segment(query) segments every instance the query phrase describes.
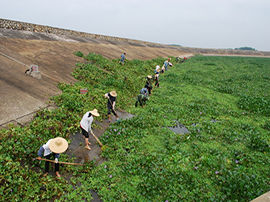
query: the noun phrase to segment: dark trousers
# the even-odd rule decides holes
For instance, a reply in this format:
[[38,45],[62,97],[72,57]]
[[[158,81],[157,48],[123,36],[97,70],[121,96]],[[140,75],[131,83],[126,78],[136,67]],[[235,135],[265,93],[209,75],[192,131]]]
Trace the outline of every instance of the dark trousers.
[[107,106],[108,110],[108,114],[109,116],[112,112],[116,117],[117,115],[115,111],[114,109],[113,111],[112,105],[108,104]]
[[[50,154],[44,157],[49,160],[49,158],[50,160],[52,156],[54,158],[51,160],[55,160],[55,155],[56,154],[52,153]],[[45,164],[45,172],[49,172],[49,163],[51,162],[46,161]],[[55,172],[59,171],[59,163],[55,163]]]

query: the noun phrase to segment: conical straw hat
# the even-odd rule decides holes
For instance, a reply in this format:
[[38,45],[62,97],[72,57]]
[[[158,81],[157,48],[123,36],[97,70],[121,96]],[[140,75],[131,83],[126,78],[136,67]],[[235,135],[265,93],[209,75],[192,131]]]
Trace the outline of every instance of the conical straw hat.
[[64,138],[60,137],[55,137],[57,138],[52,139],[49,144],[49,149],[54,153],[62,153],[66,151],[68,147],[68,143]]
[[111,91],[110,94],[111,96],[116,97],[117,95],[116,91]]
[[93,116],[100,116],[97,109],[93,109],[95,110],[89,111]]

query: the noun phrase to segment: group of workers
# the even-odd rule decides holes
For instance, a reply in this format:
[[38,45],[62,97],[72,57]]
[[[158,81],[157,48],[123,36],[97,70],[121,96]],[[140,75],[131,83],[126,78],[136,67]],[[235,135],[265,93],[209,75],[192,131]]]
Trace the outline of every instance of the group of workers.
[[151,92],[153,88],[152,84],[154,83],[155,87],[159,87],[159,78],[160,74],[165,72],[166,71],[167,71],[169,66],[172,66],[172,63],[169,61],[172,59],[168,58],[164,63],[161,69],[159,65],[157,65],[154,71],[154,76],[150,75],[149,74],[146,78],[146,83],[144,87],[140,90],[140,94],[137,97],[137,99],[135,103],[135,107],[137,107],[139,103],[142,108],[146,103],[147,100],[149,100],[149,96],[151,95]]
[[[49,170],[49,163],[50,159],[54,158],[55,169],[55,173],[58,178],[60,178],[59,169],[59,164],[58,160],[60,156],[60,154],[66,151],[68,147],[68,142],[64,138],[60,137],[55,138],[51,139],[45,144],[41,146],[38,152],[37,160],[45,160],[45,175],[47,175]],[[152,83],[155,82],[154,86],[159,87],[159,77],[160,73],[167,71],[169,66],[173,66],[170,60],[172,59],[168,58],[163,65],[161,69],[159,65],[157,65],[154,71],[154,76],[149,75],[147,76],[145,86],[140,90],[140,94],[138,95],[137,100],[135,104],[136,107],[139,105],[143,107],[151,94],[152,88]],[[87,150],[91,150],[90,143],[88,139],[90,133],[94,135],[91,127],[94,117],[100,116],[97,109],[93,109],[93,110],[86,112],[83,116],[80,122],[80,126],[84,140],[85,146],[83,147]],[[116,100],[117,95],[116,91],[112,91],[105,94],[104,97],[107,98],[108,121],[111,122],[111,114],[113,113],[117,119],[119,118],[115,110]],[[121,55],[120,63],[124,66],[126,52]],[[46,159],[41,159],[43,155]]]

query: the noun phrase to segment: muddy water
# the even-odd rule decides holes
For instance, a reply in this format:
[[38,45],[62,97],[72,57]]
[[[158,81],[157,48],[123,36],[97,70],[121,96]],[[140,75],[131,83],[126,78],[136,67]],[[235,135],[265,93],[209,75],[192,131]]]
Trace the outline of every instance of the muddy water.
[[168,127],[170,130],[177,134],[186,134],[190,133],[188,129],[182,124],[177,121],[176,120],[176,125],[171,127]]

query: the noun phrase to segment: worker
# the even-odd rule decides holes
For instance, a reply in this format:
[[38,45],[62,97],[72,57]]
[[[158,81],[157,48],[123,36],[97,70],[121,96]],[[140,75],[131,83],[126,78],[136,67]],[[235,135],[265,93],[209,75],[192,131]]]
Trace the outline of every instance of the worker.
[[156,74],[158,72],[160,72],[160,67],[161,66],[157,65],[154,72]]
[[97,110],[98,109],[94,109],[94,110],[86,112],[83,117],[81,121],[80,122],[80,127],[82,131],[82,135],[84,136],[85,142],[85,149],[89,150],[90,151],[91,149],[89,145],[91,145],[91,143],[89,141],[89,133],[93,133],[91,127],[93,120],[93,116],[97,117],[100,116]]
[[108,111],[108,119],[110,123],[111,121],[111,113],[113,113],[116,117],[118,121],[118,116],[116,112],[115,111],[115,107],[117,94],[116,91],[112,91],[108,93],[107,93],[103,96],[106,96],[104,97],[108,99],[107,105]]
[[154,79],[155,83],[155,87],[159,87],[159,73],[158,71],[155,75]]
[[[68,147],[68,143],[64,138],[60,137],[56,137],[56,138],[48,140],[48,142],[39,148],[37,160],[41,160],[42,154],[48,161],[52,156],[55,160],[55,173],[58,178],[60,178],[61,177],[59,173],[59,165],[58,160],[60,156],[60,153],[62,153],[66,151]],[[44,176],[46,176],[48,174],[49,170],[49,163],[47,160],[45,163],[45,172]]]
[[139,94],[137,98],[137,100],[135,104],[135,108],[136,107],[138,106],[138,102],[142,108],[143,106],[144,108],[144,104],[145,106],[147,99],[148,101],[148,96],[147,96],[144,94]]
[[146,87],[145,87],[140,90],[140,94],[142,94],[146,96],[148,96],[148,91]]
[[169,70],[168,69],[169,63],[171,59],[172,58],[168,58],[164,63],[165,71]]
[[124,52],[125,53],[121,54],[120,64],[124,65],[124,64],[126,57],[126,53]]
[[147,88],[149,95],[151,95],[152,85],[152,77],[153,76],[149,75],[148,74],[145,86]]

